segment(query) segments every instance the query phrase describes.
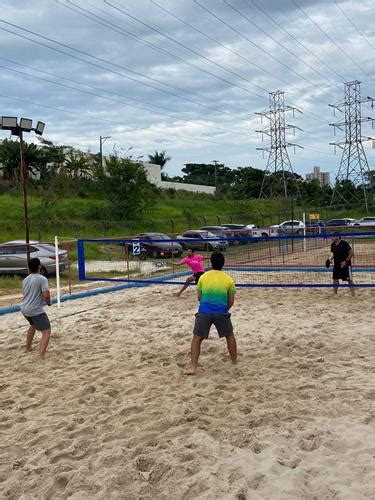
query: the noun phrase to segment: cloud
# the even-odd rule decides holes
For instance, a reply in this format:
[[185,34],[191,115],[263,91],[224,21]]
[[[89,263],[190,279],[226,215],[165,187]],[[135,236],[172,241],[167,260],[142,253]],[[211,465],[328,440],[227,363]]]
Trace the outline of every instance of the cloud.
[[[105,153],[111,152],[115,144],[124,150],[133,145],[137,155],[146,156],[156,150],[166,150],[172,158],[165,170],[171,175],[178,175],[183,164],[190,162],[209,162],[215,159],[231,167],[250,165],[264,169],[268,158],[255,149],[265,145],[255,131],[266,127],[254,113],[264,110],[269,106],[269,92],[284,90],[286,103],[302,110],[304,115],[286,113],[286,121],[304,130],[287,140],[305,146],[304,150],[290,156],[294,170],[303,175],[315,165],[334,172],[341,158],[334,155],[328,143],[336,140],[329,125],[336,120],[328,105],[344,99],[344,81],[357,79],[362,81],[362,96],[375,95],[375,29],[368,20],[373,11],[372,0],[354,4],[340,0],[330,2],[314,0],[204,0],[139,0],[125,5],[117,0],[61,0],[54,2],[3,0],[0,25],[0,42],[2,47],[0,104],[3,115],[25,116],[46,121],[45,135],[58,143],[98,151],[100,135],[112,136],[104,145]],[[370,164],[374,164],[374,150],[365,148]],[[363,116],[371,116],[371,110],[363,103]]]

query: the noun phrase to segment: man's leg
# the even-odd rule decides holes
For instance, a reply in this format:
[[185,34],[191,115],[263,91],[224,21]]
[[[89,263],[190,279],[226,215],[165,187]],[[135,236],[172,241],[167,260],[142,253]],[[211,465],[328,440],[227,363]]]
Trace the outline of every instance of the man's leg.
[[201,344],[204,339],[203,337],[200,337],[194,334],[192,339],[191,346],[191,370],[190,375],[195,375],[197,371],[198,359],[199,359],[200,351]]
[[235,363],[237,359],[237,347],[235,338],[234,334],[231,335],[226,337],[227,346],[230,357],[232,362]]
[[333,290],[334,294],[337,294],[338,291],[339,281],[338,279],[333,279],[333,285],[334,283]]
[[355,295],[355,288],[351,285],[355,285],[354,284],[353,280],[348,280],[349,287],[351,295],[354,297]]
[[36,327],[31,325],[28,330],[27,335],[26,345],[25,350],[28,352],[32,350],[32,344],[34,336],[36,329]]
[[48,345],[51,331],[49,328],[48,330],[41,331],[42,335],[40,342],[39,351],[39,355],[40,359],[44,359],[46,350]]
[[174,293],[175,296],[180,296],[187,287],[188,289],[189,283],[190,283],[194,281],[194,276],[189,276],[186,280],[185,284],[183,286],[179,291]]

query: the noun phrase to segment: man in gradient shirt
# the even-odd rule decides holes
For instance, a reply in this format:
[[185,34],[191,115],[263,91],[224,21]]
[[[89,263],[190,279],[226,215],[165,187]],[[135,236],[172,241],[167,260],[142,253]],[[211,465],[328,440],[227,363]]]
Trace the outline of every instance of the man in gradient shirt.
[[218,332],[220,338],[225,336],[229,355],[234,364],[237,358],[237,347],[229,311],[234,302],[234,297],[236,290],[233,279],[222,270],[225,261],[223,253],[216,252],[211,255],[211,259],[212,270],[205,273],[200,277],[197,286],[198,293],[199,307],[196,317],[191,346],[191,368],[190,375],[195,375],[197,371],[198,360],[202,341],[208,338],[211,326],[214,324]]

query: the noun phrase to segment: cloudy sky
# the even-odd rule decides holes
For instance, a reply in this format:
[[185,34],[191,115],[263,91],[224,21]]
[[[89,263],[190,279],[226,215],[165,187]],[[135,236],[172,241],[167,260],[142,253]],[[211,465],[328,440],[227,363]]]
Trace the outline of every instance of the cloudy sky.
[[[334,175],[339,165],[341,151],[328,145],[344,136],[339,130],[335,137],[329,124],[343,119],[340,112],[333,116],[330,105],[344,100],[344,82],[360,80],[362,97],[375,96],[375,0],[69,0],[2,0],[0,19],[1,115],[28,117],[46,122],[45,136],[58,144],[70,145],[94,152],[99,150],[99,136],[111,136],[104,144],[104,152],[145,158],[156,150],[165,150],[172,159],[167,165],[166,173],[177,176],[185,163],[219,161],[230,167],[250,166],[266,168],[267,155],[256,149],[268,146],[257,131],[267,126],[256,113],[268,109],[270,92],[285,91],[285,104],[300,109],[304,114],[288,112],[285,121],[302,129],[287,135],[287,141],[305,147],[289,152],[294,172],[305,175],[315,164]],[[370,103],[362,104],[362,116],[375,116]],[[370,167],[374,168],[375,149],[365,148]],[[363,124],[363,136],[375,135],[370,123]],[[1,138],[8,136],[3,130]]]

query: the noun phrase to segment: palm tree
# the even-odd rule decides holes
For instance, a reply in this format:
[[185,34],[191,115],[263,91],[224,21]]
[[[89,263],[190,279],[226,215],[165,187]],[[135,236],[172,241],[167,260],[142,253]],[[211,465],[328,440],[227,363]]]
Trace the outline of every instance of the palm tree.
[[167,156],[166,151],[160,151],[162,152],[154,151],[156,152],[152,155],[148,155],[149,161],[153,164],[160,165],[162,170],[167,162],[171,160],[171,156]]
[[[5,139],[0,146],[0,169],[3,170],[3,177],[7,180],[17,182],[20,180],[20,146],[18,141],[16,141]],[[43,150],[33,143],[30,144],[25,142],[24,145],[24,155],[27,175],[34,174],[39,171],[44,162],[44,154]]]

